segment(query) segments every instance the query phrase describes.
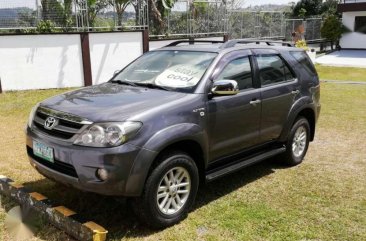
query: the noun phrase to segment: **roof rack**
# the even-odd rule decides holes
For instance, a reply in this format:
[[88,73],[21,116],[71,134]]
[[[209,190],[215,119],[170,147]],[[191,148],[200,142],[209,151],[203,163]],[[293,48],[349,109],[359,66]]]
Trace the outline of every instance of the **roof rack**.
[[248,44],[252,43],[256,44],[265,43],[269,46],[274,46],[275,43],[280,44],[283,46],[291,47],[295,46],[291,43],[290,42],[278,41],[270,40],[246,39],[232,39],[234,40],[230,40],[222,45],[220,48],[225,49],[223,48],[228,48],[233,47],[238,44]]
[[182,43],[190,43],[188,44],[192,45],[196,43],[212,43],[210,44],[224,43],[224,41],[214,40],[178,40],[180,41],[175,41],[165,46],[166,47],[171,47],[176,46]]

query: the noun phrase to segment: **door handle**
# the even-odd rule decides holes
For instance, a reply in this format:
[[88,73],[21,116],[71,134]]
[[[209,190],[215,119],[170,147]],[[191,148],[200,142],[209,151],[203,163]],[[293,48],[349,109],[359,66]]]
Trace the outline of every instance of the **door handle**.
[[249,102],[251,105],[255,105],[261,103],[261,100],[257,99],[258,100],[253,100]]
[[296,95],[300,93],[300,91],[298,90],[293,90],[291,93],[294,95]]

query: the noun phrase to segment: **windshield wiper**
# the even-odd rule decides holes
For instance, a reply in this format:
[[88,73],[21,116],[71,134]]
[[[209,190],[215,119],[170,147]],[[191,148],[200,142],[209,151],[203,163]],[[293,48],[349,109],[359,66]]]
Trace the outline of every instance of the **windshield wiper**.
[[169,91],[172,89],[170,88],[169,88],[158,85],[150,83],[136,83],[137,85],[142,86],[149,88],[158,89]]
[[139,86],[135,83],[130,81],[120,80],[111,80],[112,83],[122,84],[124,85],[128,85],[136,87]]

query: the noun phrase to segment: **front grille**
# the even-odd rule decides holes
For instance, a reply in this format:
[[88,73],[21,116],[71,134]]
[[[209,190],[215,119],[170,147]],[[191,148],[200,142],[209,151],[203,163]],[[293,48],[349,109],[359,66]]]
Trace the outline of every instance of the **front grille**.
[[30,157],[35,161],[51,169],[66,175],[76,178],[79,178],[75,169],[72,165],[62,162],[59,161],[55,159],[53,163],[49,161],[42,159],[42,158],[35,155],[34,156],[33,149],[27,146],[27,152]]
[[[42,109],[38,109],[34,117],[33,124],[41,131],[47,134],[48,135],[62,139],[69,139],[73,137],[84,125],[84,124],[73,121],[67,120],[63,118],[58,117],[54,115],[47,114],[42,111]],[[45,122],[48,117],[53,117],[57,119],[59,123],[50,130],[45,128],[44,126]]]

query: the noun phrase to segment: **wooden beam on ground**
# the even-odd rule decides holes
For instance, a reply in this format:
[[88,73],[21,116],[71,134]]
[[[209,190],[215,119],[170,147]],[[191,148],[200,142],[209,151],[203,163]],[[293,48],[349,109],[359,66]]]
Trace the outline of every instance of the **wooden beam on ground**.
[[108,231],[101,226],[91,221],[84,220],[75,212],[63,206],[57,206],[53,204],[51,200],[39,193],[30,191],[25,187],[4,176],[0,175],[0,194],[4,195],[14,200],[23,207],[32,209],[48,220],[51,224],[75,238],[79,240],[102,241],[106,240]]

